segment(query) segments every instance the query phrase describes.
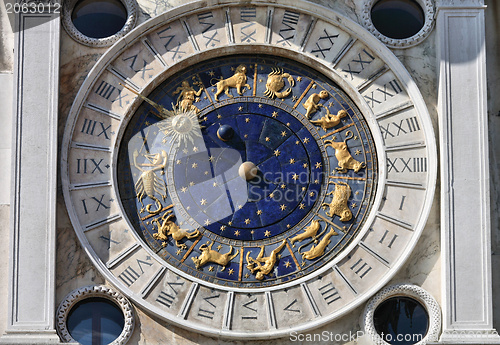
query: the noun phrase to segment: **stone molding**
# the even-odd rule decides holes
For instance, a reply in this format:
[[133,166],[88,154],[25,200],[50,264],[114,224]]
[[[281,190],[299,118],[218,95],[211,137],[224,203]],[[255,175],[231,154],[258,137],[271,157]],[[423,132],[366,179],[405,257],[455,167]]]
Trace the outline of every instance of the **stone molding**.
[[400,49],[409,48],[420,43],[426,39],[434,27],[435,22],[434,17],[435,14],[433,1],[429,0],[415,0],[421,5],[425,15],[424,25],[418,33],[411,37],[404,39],[395,39],[387,37],[378,31],[373,24],[371,18],[371,10],[373,6],[378,0],[365,0],[364,7],[362,13],[362,23],[373,35],[390,48]]
[[422,288],[418,286],[410,284],[397,284],[386,287],[370,300],[365,309],[363,316],[363,321],[365,333],[369,334],[375,344],[380,345],[388,345],[377,332],[374,325],[374,312],[381,303],[392,297],[398,297],[402,296],[406,297],[410,297],[421,303],[425,308],[429,317],[429,327],[427,333],[423,339],[414,345],[424,345],[430,342],[437,341],[441,327],[441,310],[439,305],[432,295]]
[[84,45],[91,47],[106,47],[110,46],[125,35],[134,28],[137,22],[138,14],[138,7],[135,0],[120,0],[126,8],[128,17],[122,29],[115,34],[104,38],[91,38],[81,33],[74,25],[71,19],[72,12],[78,0],[70,0],[66,2],[65,1],[62,12],[62,22],[65,29],[71,38]]
[[88,298],[93,298],[98,297],[107,299],[113,302],[120,307],[124,316],[124,327],[121,333],[110,345],[121,345],[126,344],[133,332],[135,323],[133,309],[129,301],[121,294],[108,286],[100,285],[88,285],[74,290],[66,296],[59,306],[56,314],[57,324],[57,329],[61,339],[67,342],[76,342],[70,334],[67,328],[67,318],[73,306],[79,302]]

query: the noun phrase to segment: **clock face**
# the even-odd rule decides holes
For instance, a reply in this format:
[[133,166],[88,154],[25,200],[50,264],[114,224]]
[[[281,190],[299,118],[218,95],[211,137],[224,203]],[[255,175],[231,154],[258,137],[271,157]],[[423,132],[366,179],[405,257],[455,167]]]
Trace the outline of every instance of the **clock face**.
[[207,7],[205,2],[194,2],[151,19],[117,43],[99,60],[81,87],[69,114],[62,146],[61,164],[63,191],[69,215],[81,244],[103,276],[143,309],[176,325],[205,334],[238,339],[267,339],[318,327],[342,316],[370,298],[398,271],[418,241],[431,207],[436,179],[436,150],[431,122],[421,95],[396,57],[358,25],[323,7],[299,2],[290,8],[284,0],[270,4],[254,3]]
[[[234,56],[221,58],[194,65],[163,82],[149,97],[151,101],[170,110],[170,115],[163,115],[149,103],[143,103],[133,116],[122,140],[117,172],[121,199],[134,228],[157,255],[189,275],[224,286],[253,288],[276,285],[302,277],[316,270],[339,254],[361,230],[374,199],[377,174],[377,163],[375,145],[364,117],[344,92],[320,73],[291,61],[269,57]],[[222,93],[215,98],[220,84],[236,75],[246,81],[239,96],[236,88],[228,88],[229,95]],[[178,239],[167,231],[176,231],[185,235]]]

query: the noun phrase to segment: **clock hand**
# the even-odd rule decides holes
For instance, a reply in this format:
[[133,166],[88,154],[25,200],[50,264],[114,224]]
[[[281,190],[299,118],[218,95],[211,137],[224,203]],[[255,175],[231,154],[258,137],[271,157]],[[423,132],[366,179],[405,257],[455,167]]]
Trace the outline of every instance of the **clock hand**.
[[173,116],[174,116],[174,112],[168,110],[162,106],[154,102],[148,98],[142,95],[131,88],[121,83],[118,83],[130,91],[135,94],[148,103],[154,107],[158,112],[160,117],[163,118],[167,118]]

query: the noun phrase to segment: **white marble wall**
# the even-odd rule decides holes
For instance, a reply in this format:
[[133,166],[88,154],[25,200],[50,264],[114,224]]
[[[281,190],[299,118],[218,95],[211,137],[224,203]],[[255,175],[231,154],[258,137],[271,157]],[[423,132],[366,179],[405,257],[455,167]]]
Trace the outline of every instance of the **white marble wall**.
[[487,7],[486,12],[486,48],[488,95],[488,111],[490,162],[491,209],[492,219],[492,261],[493,283],[493,304],[494,316],[493,320],[495,329],[500,329],[500,220],[499,216],[500,204],[500,99],[498,96],[500,92],[500,26],[499,22],[500,18],[500,4],[496,1],[491,0],[486,2]]
[[[13,52],[14,38],[9,18],[5,10],[4,0],[2,0],[0,7],[0,47],[3,47],[0,51],[0,128],[0,237],[0,253],[8,253],[9,247],[9,239],[10,185],[11,167],[10,163],[11,159],[12,105],[12,94],[13,88],[12,84],[13,56]],[[0,280],[0,334],[4,333],[7,322],[7,312],[6,308],[7,304],[8,287],[6,279]],[[8,274],[8,256],[2,255],[0,258],[0,276],[5,278]]]

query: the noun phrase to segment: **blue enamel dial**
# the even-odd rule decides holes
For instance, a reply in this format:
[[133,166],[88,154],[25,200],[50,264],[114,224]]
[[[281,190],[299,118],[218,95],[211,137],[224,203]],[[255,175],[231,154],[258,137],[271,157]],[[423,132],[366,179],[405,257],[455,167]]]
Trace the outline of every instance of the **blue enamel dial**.
[[377,160],[374,143],[365,119],[349,98],[330,80],[313,69],[292,61],[265,56],[231,56],[208,61],[192,66],[169,78],[154,90],[136,112],[129,123],[121,143],[118,164],[118,177],[121,202],[132,225],[153,251],[167,262],[188,275],[206,281],[230,287],[261,287],[277,285],[307,275],[336,257],[355,237],[364,223],[374,197],[377,174]]

